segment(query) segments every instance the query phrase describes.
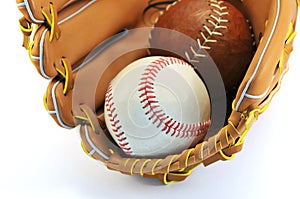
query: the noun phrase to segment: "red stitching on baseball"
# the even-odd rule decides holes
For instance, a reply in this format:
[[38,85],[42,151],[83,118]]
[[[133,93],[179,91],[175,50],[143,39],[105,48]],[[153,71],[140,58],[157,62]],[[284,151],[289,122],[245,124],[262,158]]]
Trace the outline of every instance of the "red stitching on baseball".
[[109,84],[106,94],[105,100],[106,106],[107,115],[111,124],[113,133],[114,133],[117,138],[119,146],[120,146],[125,153],[130,155],[131,154],[133,153],[132,149],[129,145],[129,142],[125,141],[127,140],[126,134],[122,131],[120,132],[122,125],[118,125],[120,122],[117,117],[119,115],[113,112],[117,111],[116,110],[116,108],[114,107],[112,90],[112,86],[113,85]]
[[180,137],[184,137],[197,136],[207,131],[207,130],[210,125],[210,120],[202,123],[192,124],[187,124],[178,122],[168,116],[163,110],[160,106],[158,101],[156,97],[153,85],[154,85],[155,79],[160,70],[164,69],[172,64],[177,63],[185,67],[193,67],[183,61],[176,58],[170,57],[161,57],[150,64],[146,67],[145,72],[142,76],[141,81],[139,85],[140,86],[139,90],[140,94],[141,104],[143,104],[143,108],[150,108],[145,113],[145,115],[149,115],[149,120],[151,120],[153,124],[157,124],[157,128],[162,127],[162,131],[171,136]]

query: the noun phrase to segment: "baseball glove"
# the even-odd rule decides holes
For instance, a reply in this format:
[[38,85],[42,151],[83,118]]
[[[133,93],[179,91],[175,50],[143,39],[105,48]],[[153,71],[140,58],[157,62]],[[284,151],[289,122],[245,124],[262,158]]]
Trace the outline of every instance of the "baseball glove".
[[[145,35],[149,34],[147,27],[151,27],[162,10],[175,1],[149,0],[104,1],[88,0],[59,0],[55,1],[45,0],[17,0],[18,9],[25,15],[20,20],[20,27],[24,37],[23,46],[28,50],[30,59],[43,77],[50,80],[44,99],[45,107],[48,112],[60,126],[71,129],[79,125],[83,150],[91,157],[103,162],[108,168],[129,175],[137,174],[149,178],[156,178],[167,184],[176,181],[182,181],[191,174],[192,169],[203,163],[205,167],[219,160],[231,160],[242,148],[245,136],[260,114],[266,110],[274,95],[279,90],[282,78],[288,69],[288,62],[289,56],[293,49],[293,40],[295,36],[295,26],[299,2],[295,0],[261,0],[259,7],[256,0],[227,0],[243,12],[251,22],[257,46],[256,51],[245,75],[239,87],[234,100],[229,102],[232,106],[231,113],[223,127],[217,131],[207,139],[198,143],[195,147],[184,150],[179,154],[175,154],[162,158],[139,158],[126,156],[122,151],[112,140],[107,131],[103,115],[103,106],[105,98],[105,93],[109,83],[125,66],[137,59],[148,55]],[[140,29],[137,33],[129,30]]]

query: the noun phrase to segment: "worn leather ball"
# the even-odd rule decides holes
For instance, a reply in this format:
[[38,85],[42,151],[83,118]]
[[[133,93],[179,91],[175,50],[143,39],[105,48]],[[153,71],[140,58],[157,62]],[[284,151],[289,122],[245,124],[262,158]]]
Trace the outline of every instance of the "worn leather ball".
[[[164,28],[174,30],[186,35],[194,40],[197,45],[190,46],[184,41],[177,37],[178,34],[163,34],[153,31],[150,38],[150,54],[155,55],[170,55],[174,56],[173,52],[180,50],[184,51],[184,59],[192,64],[206,56],[202,52],[205,50],[212,58],[219,70],[222,77],[227,94],[231,100],[235,94],[235,92],[243,78],[250,63],[254,52],[255,45],[250,23],[245,17],[242,12],[230,3],[225,1],[209,0],[180,0],[169,6],[159,17],[154,27]],[[158,43],[162,46],[167,46],[169,52],[156,49],[151,49],[151,44]]]

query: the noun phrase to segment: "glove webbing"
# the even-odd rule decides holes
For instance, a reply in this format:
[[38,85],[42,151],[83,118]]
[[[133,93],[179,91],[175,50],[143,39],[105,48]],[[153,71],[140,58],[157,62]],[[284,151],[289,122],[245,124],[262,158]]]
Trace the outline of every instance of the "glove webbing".
[[[170,155],[163,159],[158,159],[136,158],[124,157],[122,151],[109,143],[100,146],[98,145],[92,145],[83,141],[82,146],[84,150],[88,155],[105,163],[106,166],[110,169],[118,171],[128,175],[132,175],[136,174],[144,177],[157,178],[166,184],[168,184],[174,181],[181,181],[191,174],[192,169],[202,163],[206,166],[211,164],[219,160],[229,160],[233,159],[235,153],[241,151],[245,136],[252,125],[257,119],[259,114],[260,114],[269,106],[266,106],[261,109],[257,108],[249,112],[240,113],[236,112],[232,112],[232,117],[241,119],[238,121],[231,121],[229,120],[228,125],[223,128],[214,136],[207,141],[200,143],[194,148],[188,149],[177,155]],[[85,129],[89,131],[84,133],[92,134],[96,134],[100,127],[96,114],[89,108],[85,106],[84,116],[76,116],[77,119],[81,118],[82,121],[80,125],[85,128],[81,128],[81,130]],[[85,127],[90,125],[90,129]],[[101,151],[102,155],[98,151]]]

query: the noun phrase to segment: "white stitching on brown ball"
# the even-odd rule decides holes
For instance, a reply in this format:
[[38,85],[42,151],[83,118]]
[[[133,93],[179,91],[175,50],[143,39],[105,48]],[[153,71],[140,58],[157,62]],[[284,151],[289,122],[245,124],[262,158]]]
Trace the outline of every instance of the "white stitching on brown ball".
[[194,49],[193,45],[190,48],[192,55],[192,57],[190,55],[186,50],[185,55],[187,59],[190,63],[200,62],[199,61],[199,60],[191,58],[194,57],[195,58],[206,57],[206,54],[200,54],[201,50],[211,50],[210,43],[215,43],[218,41],[212,37],[217,36],[223,36],[223,34],[219,31],[222,29],[227,29],[226,23],[230,21],[226,19],[223,17],[229,15],[229,13],[227,10],[227,6],[222,6],[224,1],[210,0],[209,6],[210,6],[213,13],[208,16],[211,17],[206,20],[209,25],[213,25],[213,29],[209,28],[208,24],[203,24],[203,26],[204,30],[209,34],[207,35],[206,36],[204,32],[200,30],[199,33],[201,37],[204,41],[201,43],[200,37],[196,39],[198,45],[198,49]]

